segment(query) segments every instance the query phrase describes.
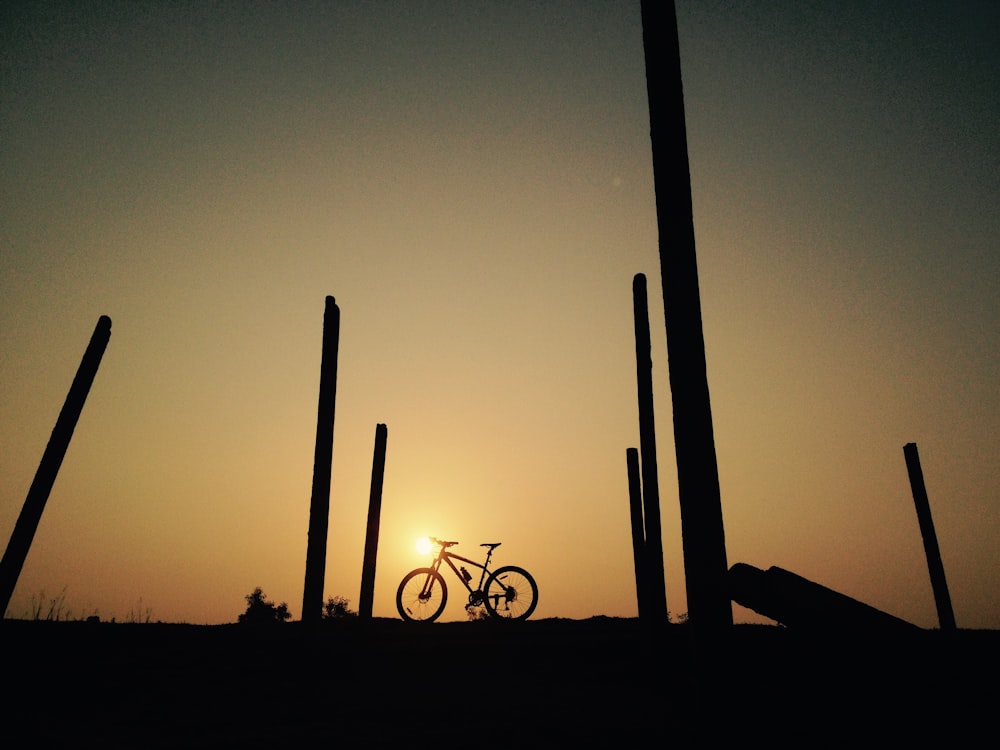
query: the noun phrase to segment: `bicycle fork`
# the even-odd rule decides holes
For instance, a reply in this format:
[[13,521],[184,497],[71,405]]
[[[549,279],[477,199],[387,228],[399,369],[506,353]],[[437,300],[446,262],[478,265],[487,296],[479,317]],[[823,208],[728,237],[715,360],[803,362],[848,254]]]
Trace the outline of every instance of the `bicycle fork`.
[[437,559],[432,565],[427,575],[418,598],[422,601],[426,601],[431,597],[433,588],[435,583],[435,573],[439,573],[440,563],[440,559]]

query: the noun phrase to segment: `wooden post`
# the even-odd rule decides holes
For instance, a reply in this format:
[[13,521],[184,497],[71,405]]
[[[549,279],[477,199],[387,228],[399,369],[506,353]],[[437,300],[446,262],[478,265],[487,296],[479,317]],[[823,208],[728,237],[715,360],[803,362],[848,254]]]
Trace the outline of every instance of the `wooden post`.
[[666,598],[656,448],[651,352],[646,277],[641,273],[635,275],[633,281],[633,293],[641,463],[641,493],[645,532],[643,579],[646,597],[646,616],[652,620],[668,621],[668,610]]
[[931,513],[916,443],[907,443],[903,449],[926,557],[941,631],[955,631],[957,627]]
[[371,621],[373,612],[374,590],[378,541],[387,437],[387,428],[385,424],[377,424],[376,430],[367,527],[362,573],[359,610],[359,619]]
[[699,628],[732,625],[732,608],[727,585],[727,563],[718,472],[708,384],[696,256],[690,179],[675,3],[641,0],[641,8],[660,257],[672,405],[689,622]]
[[47,501],[110,338],[112,321],[108,316],[100,316],[52,432],[21,511],[16,522],[0,565],[0,617],[5,613],[27,556]]
[[340,312],[333,296],[326,296],[325,304],[317,426],[307,548],[305,578],[301,622],[319,622],[322,617],[331,480],[340,320]]
[[646,565],[645,540],[643,524],[643,515],[639,458],[639,451],[635,448],[627,448],[626,453],[630,508],[630,515],[636,586],[637,605],[639,619],[643,621],[650,619],[646,599],[645,571]]

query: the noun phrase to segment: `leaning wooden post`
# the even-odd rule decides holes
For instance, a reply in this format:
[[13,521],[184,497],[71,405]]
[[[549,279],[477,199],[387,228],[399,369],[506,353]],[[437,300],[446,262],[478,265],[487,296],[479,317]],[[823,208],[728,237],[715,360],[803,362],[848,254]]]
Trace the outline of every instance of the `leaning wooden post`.
[[941,631],[953,631],[957,628],[934,526],[916,444],[908,442],[903,449],[926,557]]
[[627,448],[626,453],[630,509],[630,515],[634,562],[638,615],[641,622],[649,619],[646,593],[645,576],[646,560],[639,458],[639,451],[635,448]]
[[319,622],[322,616],[331,480],[340,318],[340,312],[333,296],[327,296],[325,302],[318,411],[312,489],[307,546],[305,578],[301,620],[305,622]]
[[666,598],[656,448],[651,352],[646,277],[642,273],[634,275],[633,292],[638,403],[641,460],[641,493],[645,532],[643,580],[647,599],[646,616],[652,621],[668,621],[668,610]]
[[374,590],[378,541],[387,437],[387,428],[385,424],[377,424],[376,430],[367,527],[362,573],[359,610],[359,618],[363,620],[371,620],[373,611]]
[[732,607],[727,584],[728,572],[718,471],[711,412],[699,290],[677,24],[674,3],[642,0],[641,9],[659,245],[673,419],[689,622],[702,628],[732,625]]
[[5,613],[27,556],[47,501],[110,338],[112,320],[107,316],[100,316],[52,432],[21,511],[16,522],[0,565],[0,617]]

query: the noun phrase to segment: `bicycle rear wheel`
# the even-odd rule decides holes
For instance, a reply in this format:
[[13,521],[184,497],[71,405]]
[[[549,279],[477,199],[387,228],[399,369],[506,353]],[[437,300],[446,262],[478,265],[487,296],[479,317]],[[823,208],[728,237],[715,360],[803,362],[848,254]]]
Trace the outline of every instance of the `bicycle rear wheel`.
[[447,589],[443,578],[434,568],[419,568],[408,573],[399,585],[396,596],[397,609],[403,620],[415,622],[431,622],[438,618],[444,609],[447,599]]
[[490,615],[504,619],[521,620],[527,619],[533,612],[537,604],[538,594],[537,586],[532,576],[524,569],[514,566],[504,566],[491,573],[484,588],[485,606]]

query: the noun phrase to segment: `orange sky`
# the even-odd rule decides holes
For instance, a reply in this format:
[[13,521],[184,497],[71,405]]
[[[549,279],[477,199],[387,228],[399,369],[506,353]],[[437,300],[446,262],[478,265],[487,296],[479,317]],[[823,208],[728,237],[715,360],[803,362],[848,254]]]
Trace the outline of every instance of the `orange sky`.
[[[342,312],[326,592],[358,602],[375,424],[389,428],[374,615],[395,616],[393,597],[402,574],[423,563],[413,544],[423,534],[462,541],[456,552],[478,558],[480,542],[503,542],[494,560],[530,569],[541,590],[535,617],[635,616],[625,450],[638,444],[631,282],[636,272],[649,277],[668,608],[686,612],[638,3],[428,3],[160,6],[13,5],[2,11],[0,76],[0,530],[8,537],[97,318],[113,318],[111,340],[6,616],[26,617],[37,600],[63,597],[64,615],[200,623],[234,622],[256,585],[300,617],[325,295],[335,296]],[[959,627],[1000,627],[1000,398],[1000,300],[997,7],[990,2],[932,6],[776,2],[765,5],[678,3],[705,337],[729,562],[783,567],[927,628],[937,621],[901,447],[917,442]],[[761,619],[736,606],[736,621]]]

